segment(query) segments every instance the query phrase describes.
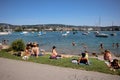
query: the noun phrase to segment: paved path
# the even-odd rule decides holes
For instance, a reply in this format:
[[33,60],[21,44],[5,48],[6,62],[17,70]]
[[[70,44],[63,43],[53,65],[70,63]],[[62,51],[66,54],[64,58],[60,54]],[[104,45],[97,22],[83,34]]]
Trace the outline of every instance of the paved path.
[[34,63],[30,62],[20,61],[8,59],[2,58],[0,58],[0,80],[120,80],[120,76],[116,75],[105,74],[103,73],[89,71],[79,70],[67,68],[63,68],[54,66],[47,65]]

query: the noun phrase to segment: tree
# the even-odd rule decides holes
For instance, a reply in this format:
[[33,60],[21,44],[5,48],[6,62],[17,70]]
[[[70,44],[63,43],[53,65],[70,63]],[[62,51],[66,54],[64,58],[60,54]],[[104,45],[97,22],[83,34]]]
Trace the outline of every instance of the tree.
[[13,41],[11,45],[12,50],[15,51],[24,51],[25,47],[25,44],[23,40],[22,39],[18,39],[14,41]]

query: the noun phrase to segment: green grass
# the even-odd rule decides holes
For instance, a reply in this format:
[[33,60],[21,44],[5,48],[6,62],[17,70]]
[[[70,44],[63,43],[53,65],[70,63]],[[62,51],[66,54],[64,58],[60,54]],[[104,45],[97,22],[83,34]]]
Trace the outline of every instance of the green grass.
[[[29,62],[33,62],[37,63],[46,64],[57,66],[71,68],[76,69],[80,70],[78,69],[83,70],[92,71],[105,73],[110,74],[116,75],[120,75],[120,70],[115,71],[115,72],[110,70],[106,65],[104,62],[105,61],[101,61],[94,58],[90,58],[91,65],[79,65],[71,63],[71,60],[74,58],[65,58],[54,60],[56,59],[49,59],[49,55],[44,55],[46,56],[41,56],[38,58],[34,57],[30,57],[27,61]],[[23,58],[13,55],[12,55],[9,53],[3,50],[1,51],[0,52],[0,57],[8,58],[11,59],[20,60],[25,61],[21,59]],[[77,60],[77,57],[73,57],[76,58]]]

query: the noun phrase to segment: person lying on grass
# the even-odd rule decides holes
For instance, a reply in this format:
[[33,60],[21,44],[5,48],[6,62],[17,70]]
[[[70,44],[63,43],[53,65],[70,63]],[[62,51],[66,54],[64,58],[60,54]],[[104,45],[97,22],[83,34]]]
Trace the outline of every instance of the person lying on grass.
[[111,70],[116,71],[116,69],[120,69],[120,65],[118,59],[113,59],[112,63],[111,61],[109,65],[108,63],[107,65],[110,69]]

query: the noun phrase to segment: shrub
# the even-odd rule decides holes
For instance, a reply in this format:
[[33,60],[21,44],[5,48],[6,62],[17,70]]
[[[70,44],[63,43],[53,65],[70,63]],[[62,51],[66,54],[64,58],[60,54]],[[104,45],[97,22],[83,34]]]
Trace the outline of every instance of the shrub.
[[11,49],[14,51],[24,51],[25,47],[25,44],[23,40],[21,39],[16,39],[18,40],[13,41],[11,45]]

